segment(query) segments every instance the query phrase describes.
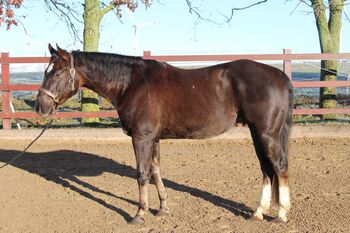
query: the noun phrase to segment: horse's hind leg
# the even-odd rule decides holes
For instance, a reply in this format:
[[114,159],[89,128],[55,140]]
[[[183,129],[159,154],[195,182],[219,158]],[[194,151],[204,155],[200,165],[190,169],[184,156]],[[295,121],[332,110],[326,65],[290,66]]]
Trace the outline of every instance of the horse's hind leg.
[[283,173],[283,174],[278,175],[279,201],[279,206],[278,217],[273,220],[274,222],[279,223],[284,223],[288,221],[287,216],[287,214],[290,209],[291,204],[290,203],[290,196],[289,191],[288,178],[287,173]]
[[290,202],[288,180],[288,164],[286,147],[287,147],[288,140],[281,137],[288,137],[288,135],[281,136],[280,132],[287,134],[279,127],[275,125],[275,128],[270,130],[266,130],[262,133],[256,131],[252,126],[251,129],[254,143],[261,166],[263,172],[264,184],[259,206],[253,216],[261,220],[263,219],[262,214],[267,211],[270,203],[270,198],[271,196],[275,197],[275,201],[278,201],[279,206],[278,217],[273,221],[278,222],[287,222],[287,213],[290,208]]
[[160,208],[156,215],[158,216],[162,216],[168,213],[169,211],[167,207],[167,203],[166,199],[167,197],[164,185],[160,175],[160,150],[159,141],[158,141],[153,144],[152,151],[152,158],[151,175],[156,186],[160,203]]
[[271,182],[275,174],[270,162],[266,156],[264,154],[264,149],[260,139],[258,135],[253,128],[252,130],[251,128],[251,132],[254,143],[255,148],[260,164],[263,176],[263,186],[260,199],[259,204],[256,210],[253,214],[251,218],[253,220],[263,220],[263,214],[267,214],[270,208],[271,202],[271,198],[272,192],[271,187]]
[[267,214],[270,208],[271,202],[271,181],[270,177],[263,173],[263,186],[259,203],[259,205],[251,218],[253,220],[263,220],[263,214]]

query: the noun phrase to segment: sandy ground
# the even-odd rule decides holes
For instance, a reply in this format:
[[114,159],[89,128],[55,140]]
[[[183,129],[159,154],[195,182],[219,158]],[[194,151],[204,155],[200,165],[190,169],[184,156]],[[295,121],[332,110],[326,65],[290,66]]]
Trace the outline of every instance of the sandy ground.
[[[161,142],[162,176],[167,189],[169,206],[171,213],[167,217],[157,218],[154,214],[159,205],[155,187],[150,187],[150,212],[146,217],[146,224],[141,226],[131,226],[127,223],[136,212],[138,197],[134,156],[130,140],[118,129],[82,129],[48,130],[42,138],[22,157],[13,164],[0,170],[0,232],[96,232],[241,232],[350,232],[350,126],[326,126],[294,127],[290,149],[290,178],[292,209],[289,215],[290,221],[286,224],[274,224],[268,221],[277,213],[276,207],[272,209],[266,221],[258,222],[248,220],[258,201],[261,189],[261,172],[247,128],[237,128],[217,138],[205,140],[170,140]],[[6,131],[0,130],[0,165],[9,160],[25,147],[39,132],[38,130]]]

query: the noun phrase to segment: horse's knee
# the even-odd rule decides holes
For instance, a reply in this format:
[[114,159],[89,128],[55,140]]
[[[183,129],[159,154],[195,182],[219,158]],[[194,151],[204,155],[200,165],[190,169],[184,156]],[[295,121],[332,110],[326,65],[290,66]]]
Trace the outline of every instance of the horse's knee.
[[137,180],[138,184],[142,186],[148,183],[149,181],[149,177],[150,179],[149,173],[142,172],[138,172],[137,175]]
[[276,165],[278,169],[280,174],[277,175],[282,175],[287,174],[288,170],[288,160],[286,154],[282,153],[281,152],[277,160]]
[[160,166],[158,165],[153,165],[151,168],[151,176],[154,177],[160,175]]

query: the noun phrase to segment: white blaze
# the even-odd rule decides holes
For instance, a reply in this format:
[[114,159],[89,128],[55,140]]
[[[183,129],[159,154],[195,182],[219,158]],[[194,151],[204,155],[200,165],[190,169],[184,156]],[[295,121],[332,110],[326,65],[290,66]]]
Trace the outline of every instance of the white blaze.
[[50,63],[47,69],[47,73],[48,73],[52,70],[54,65],[51,63]]

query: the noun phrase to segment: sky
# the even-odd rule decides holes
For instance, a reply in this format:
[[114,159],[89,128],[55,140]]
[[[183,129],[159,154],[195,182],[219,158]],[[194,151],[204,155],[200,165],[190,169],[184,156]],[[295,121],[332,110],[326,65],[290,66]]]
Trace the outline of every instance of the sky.
[[[154,55],[189,54],[253,54],[282,53],[284,47],[292,49],[292,53],[320,53],[318,36],[314,18],[310,8],[302,3],[296,8],[298,0],[272,0],[243,11],[235,12],[231,22],[218,25],[205,21],[196,22],[197,16],[194,14],[190,14],[185,0],[154,0],[153,5],[147,9],[141,4],[137,10],[130,18],[124,9],[121,22],[112,12],[105,16],[101,23],[101,34],[99,51],[130,55],[142,55],[142,51],[148,50]],[[7,32],[4,26],[0,28],[0,52],[9,52],[11,56],[48,56],[47,43],[57,44],[61,47],[70,50],[82,49],[82,44],[73,40],[66,25],[51,12],[46,9],[42,0],[25,0],[23,8],[16,12],[23,26],[13,27]],[[241,7],[256,2],[256,0],[194,0],[194,5],[198,6],[203,16],[209,17],[219,22],[223,22],[225,18],[221,15],[229,15],[231,7]],[[350,53],[350,22],[343,16],[343,22],[340,52]],[[139,23],[137,38],[134,33],[133,21]],[[350,5],[346,5],[345,10],[350,16]],[[82,35],[83,24],[77,25]]]

